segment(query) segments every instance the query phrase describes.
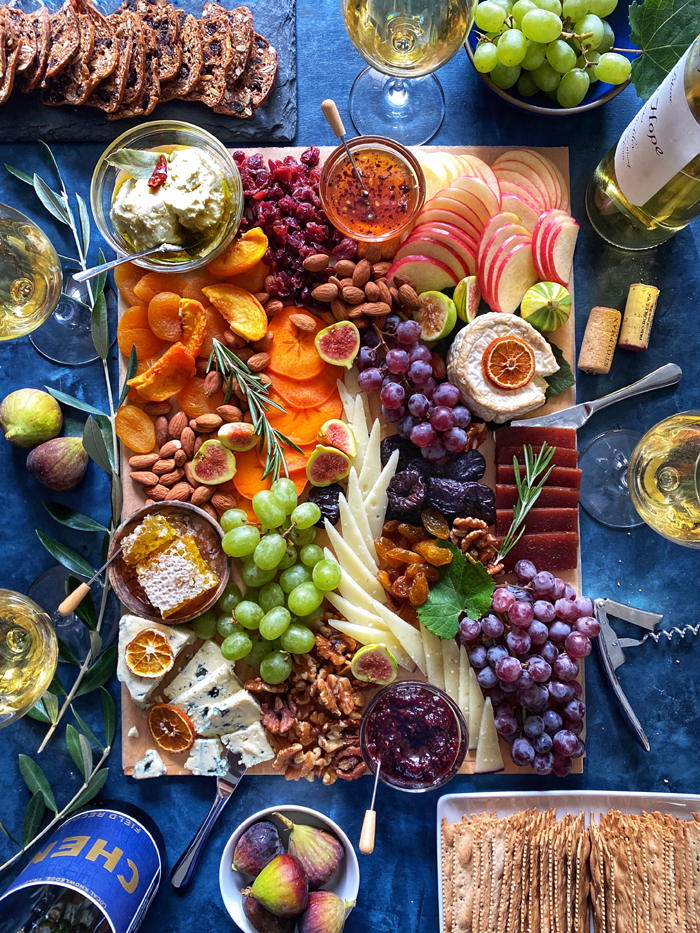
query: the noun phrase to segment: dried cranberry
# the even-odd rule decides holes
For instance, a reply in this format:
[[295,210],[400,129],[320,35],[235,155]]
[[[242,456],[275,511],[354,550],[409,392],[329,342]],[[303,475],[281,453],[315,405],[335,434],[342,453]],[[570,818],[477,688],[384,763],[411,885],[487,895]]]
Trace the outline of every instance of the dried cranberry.
[[278,203],[280,209],[285,211],[286,213],[293,214],[297,206],[297,203],[295,199],[289,195],[285,195]]
[[264,168],[256,173],[256,178],[258,185],[263,186],[269,185],[271,179],[270,173]]
[[332,251],[333,256],[337,259],[352,259],[356,253],[357,245],[355,241],[348,237],[344,237],[337,246],[334,247]]
[[295,157],[291,155],[287,155],[283,160],[285,165],[295,166],[298,165],[297,161]]
[[281,216],[281,213],[274,201],[260,201],[258,208],[258,219],[261,224],[265,225],[280,220]]
[[267,196],[267,188],[261,188],[256,191],[253,195],[253,199],[256,201],[260,201],[264,200]]
[[[272,225],[272,231],[277,239],[282,243],[285,243],[287,239],[287,227],[285,223],[281,221]],[[276,253],[272,258],[278,258]]]
[[240,150],[236,150],[233,154],[233,158],[236,163],[240,165],[247,159],[244,152]]
[[286,221],[289,229],[295,230],[299,230],[301,229],[299,221],[295,217],[291,216],[286,218]]
[[304,244],[304,239],[299,231],[294,231],[288,238],[288,244],[296,250],[300,249]]
[[311,290],[309,286],[304,286],[301,291],[301,301],[305,304],[309,303],[312,299],[311,294]]
[[306,231],[307,235],[313,239],[318,241],[322,241],[328,236],[329,230],[327,226],[311,222],[307,224]]
[[264,159],[261,153],[256,153],[248,158],[247,164],[249,169],[253,170],[257,170],[263,167],[264,163]]
[[281,200],[284,196],[284,192],[282,188],[278,185],[273,185],[268,191],[268,199],[272,200],[277,201]]
[[292,274],[291,277],[292,285],[297,292],[303,287],[305,278],[301,272],[297,271]]
[[315,184],[319,182],[321,175],[322,170],[320,166],[316,166],[318,167],[313,168],[309,174],[309,180]]
[[310,203],[299,203],[294,212],[295,217],[302,223],[307,223],[313,220],[315,216],[315,208]]
[[315,146],[311,146],[302,153],[300,157],[300,161],[310,167],[318,164],[320,156],[320,152],[319,148]]
[[263,258],[263,262],[270,267],[273,261],[274,254],[272,249],[269,246]]

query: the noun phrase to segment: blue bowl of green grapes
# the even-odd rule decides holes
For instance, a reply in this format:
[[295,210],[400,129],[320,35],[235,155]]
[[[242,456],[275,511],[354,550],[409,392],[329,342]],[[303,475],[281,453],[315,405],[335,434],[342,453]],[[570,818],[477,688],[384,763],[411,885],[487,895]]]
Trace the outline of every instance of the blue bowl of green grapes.
[[476,8],[475,22],[466,45],[467,54],[485,84],[496,94],[511,105],[532,113],[556,116],[593,109],[610,100],[622,91],[630,81],[631,62],[635,56],[630,50],[631,45],[627,3],[616,0],[481,0]]

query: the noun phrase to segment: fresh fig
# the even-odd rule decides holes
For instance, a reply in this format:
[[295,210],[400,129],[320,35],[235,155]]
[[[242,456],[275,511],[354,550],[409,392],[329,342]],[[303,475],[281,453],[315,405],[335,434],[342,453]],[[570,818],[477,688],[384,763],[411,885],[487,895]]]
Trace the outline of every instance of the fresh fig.
[[233,859],[233,869],[256,877],[271,860],[284,852],[277,827],[271,821],[261,821],[250,826],[240,838],[236,846]]
[[54,438],[60,433],[63,422],[62,412],[57,401],[48,393],[34,389],[28,388],[14,391],[4,398],[0,406],[0,424],[7,440],[21,448],[30,448]]
[[365,645],[355,653],[351,663],[351,672],[355,678],[364,682],[372,683],[383,686],[390,684],[396,679],[398,671],[397,661],[392,653],[384,644]]
[[343,452],[353,460],[357,453],[357,449],[356,440],[352,428],[344,422],[338,419],[331,419],[323,424],[318,433],[318,442],[322,445],[334,448]]
[[33,477],[54,491],[63,492],[71,490],[78,486],[85,474],[88,463],[88,456],[79,437],[61,437],[44,442],[30,451],[26,463],[27,468]]
[[218,440],[228,449],[237,452],[244,452],[252,449],[258,442],[259,438],[255,433],[252,425],[246,422],[234,422],[223,424],[218,431]]
[[286,918],[278,917],[268,911],[257,901],[252,897],[248,896],[243,899],[243,910],[246,917],[251,924],[258,933],[293,933],[295,922],[294,918]]
[[346,914],[355,906],[355,901],[344,901],[337,895],[330,891],[315,891],[310,893],[307,907],[297,922],[297,933],[341,933],[345,924]]
[[252,896],[267,910],[278,917],[296,917],[305,909],[308,898],[308,881],[301,863],[297,857],[291,854],[280,854],[265,866],[250,887],[242,890],[242,896]]
[[453,299],[456,309],[457,317],[467,323],[471,323],[476,317],[481,297],[481,293],[476,276],[469,276],[462,279],[455,288]]
[[319,444],[312,453],[307,463],[306,471],[307,477],[313,486],[328,486],[348,476],[351,466],[351,460],[346,454],[339,450]]
[[355,324],[350,321],[344,321],[335,323],[323,329],[316,335],[315,342],[316,349],[321,359],[331,364],[344,366],[346,368],[351,368],[360,347],[360,333]]
[[275,815],[290,831],[288,847],[289,853],[296,856],[300,861],[307,876],[309,889],[313,891],[321,887],[328,882],[337,869],[344,856],[344,850],[341,842],[331,833],[307,824],[295,824],[285,816],[275,812]]
[[236,472],[236,462],[234,454],[219,441],[213,439],[204,442],[195,455],[192,464],[192,473],[197,481],[205,485],[216,485],[232,479]]

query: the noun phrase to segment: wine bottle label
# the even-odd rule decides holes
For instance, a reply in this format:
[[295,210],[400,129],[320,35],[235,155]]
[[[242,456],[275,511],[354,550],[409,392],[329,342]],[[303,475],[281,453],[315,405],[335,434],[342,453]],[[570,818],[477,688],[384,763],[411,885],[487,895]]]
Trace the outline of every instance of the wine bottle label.
[[696,121],[686,100],[684,82],[684,71],[690,48],[630,124],[619,140],[615,154],[615,172],[619,187],[626,199],[635,206],[643,206],[700,152],[700,126]]
[[0,899],[0,915],[2,915],[2,901],[16,891],[40,885],[58,885],[79,892],[99,907],[107,920],[113,933],[135,933],[159,886],[161,875],[161,858],[156,842],[143,824],[125,814],[111,809],[83,811],[64,822],[36,852],[32,860]]

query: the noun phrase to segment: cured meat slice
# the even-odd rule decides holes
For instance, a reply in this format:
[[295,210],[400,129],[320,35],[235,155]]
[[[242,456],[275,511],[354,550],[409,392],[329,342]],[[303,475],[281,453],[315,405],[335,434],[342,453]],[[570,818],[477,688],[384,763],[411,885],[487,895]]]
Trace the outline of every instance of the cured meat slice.
[[36,55],[33,61],[23,74],[22,92],[29,93],[39,86],[45,75],[51,50],[51,25],[48,10],[44,5],[28,15],[35,33]]
[[545,441],[548,445],[570,449],[576,449],[576,430],[572,428],[538,427],[514,427],[510,426],[496,431],[496,446],[521,446],[526,443],[533,446],[541,446]]
[[144,88],[145,78],[146,48],[146,34],[150,31],[150,27],[144,25],[141,20],[133,11],[124,10],[127,20],[128,28],[132,37],[132,53],[122,103],[126,106],[133,104],[142,94]]
[[[577,489],[562,487],[544,486],[537,500],[538,507],[542,508],[547,507],[576,509],[578,506],[579,494]],[[518,490],[516,485],[503,485],[497,484],[495,488],[496,502],[496,509],[513,509],[518,500]]]
[[89,14],[82,12],[77,12],[79,27],[80,39],[78,52],[64,69],[52,77],[45,80],[43,85],[42,96],[42,102],[49,106],[72,105],[79,105],[85,102],[91,90],[90,81],[90,74],[87,64],[92,55],[95,41],[95,26]]
[[180,41],[182,56],[180,68],[177,75],[161,88],[161,101],[183,98],[193,89],[201,74],[203,63],[202,41],[197,20],[195,16],[179,11]]
[[135,0],[133,8],[143,22],[153,30],[157,51],[157,75],[159,82],[165,81],[173,78],[178,74],[181,63],[181,51],[179,43],[179,23],[178,12],[173,5],[165,0]]
[[272,90],[278,69],[277,51],[263,37],[255,34],[254,49],[245,71],[239,80],[232,87],[228,83],[224,96],[224,102],[213,109],[218,112],[244,119],[252,118],[256,108],[266,100]]
[[[550,465],[565,467],[576,468],[578,461],[578,450],[556,447]],[[507,464],[512,465],[514,455],[520,464],[524,464],[524,448],[515,446],[499,446],[497,449],[497,462],[500,464]],[[533,453],[536,454],[541,451],[541,446],[533,446]]]
[[129,105],[123,103],[117,111],[108,114],[107,119],[112,120],[135,116],[147,115],[151,113],[160,99],[160,84],[158,76],[158,49],[153,31],[148,27],[144,27],[145,46],[144,81],[141,94]]
[[544,567],[553,571],[569,570],[576,569],[578,562],[578,555],[579,537],[577,533],[571,532],[552,532],[539,534],[524,534],[503,559],[504,567],[507,572],[511,571],[517,561],[522,559],[532,561],[536,567]]
[[[581,480],[582,471],[578,469],[561,467],[554,467],[546,480],[546,486],[571,487],[569,488],[579,489]],[[515,484],[515,473],[513,465],[502,464],[497,465],[497,483],[505,485]],[[520,465],[519,470],[521,478],[525,475],[525,467]]]
[[[531,534],[558,531],[578,531],[578,510],[563,508],[533,508],[526,515],[525,522],[526,532]],[[495,533],[499,535],[505,535],[511,527],[513,519],[513,509],[498,509],[496,515],[496,522]]]
[[80,30],[78,18],[69,0],[66,1],[59,11],[50,15],[50,52],[45,74],[45,78],[51,78],[67,66],[77,53],[80,47]]
[[108,113],[115,112],[121,104],[123,99],[131,64],[134,40],[130,30],[129,22],[133,14],[126,12],[120,12],[109,15],[108,20],[115,34],[117,54],[117,65],[111,75],[99,84],[88,99],[85,105],[97,107]]
[[21,51],[20,37],[15,30],[11,17],[6,7],[0,10],[0,44],[2,48],[2,74],[0,80],[0,104],[4,103],[8,98],[12,90],[17,66]]
[[113,73],[117,65],[118,53],[118,43],[112,26],[108,19],[98,10],[90,4],[86,3],[83,8],[91,18],[95,31],[95,35],[93,52],[87,63],[89,75],[89,87],[90,93],[105,79]]
[[231,24],[228,12],[217,4],[207,3],[204,8],[203,18],[198,21],[203,46],[203,64],[200,77],[193,89],[185,98],[189,101],[201,101],[213,109],[222,102],[226,88],[226,74],[233,60],[233,52],[231,38]]

